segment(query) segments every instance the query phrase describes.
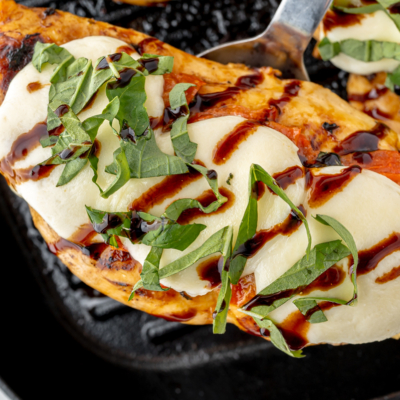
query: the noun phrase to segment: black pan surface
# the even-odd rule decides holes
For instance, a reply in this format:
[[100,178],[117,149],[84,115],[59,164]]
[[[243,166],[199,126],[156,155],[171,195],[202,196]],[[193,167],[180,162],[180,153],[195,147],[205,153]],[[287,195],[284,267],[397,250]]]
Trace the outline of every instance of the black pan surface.
[[[11,193],[2,179],[0,189],[1,236],[3,245],[1,301],[3,305],[0,344],[0,375],[22,399],[83,399],[88,397],[102,399],[131,396],[146,399],[231,399],[372,399],[400,390],[400,344],[394,340],[359,346],[322,346],[306,349],[307,359],[292,360],[275,349],[269,343],[241,332],[231,325],[225,336],[212,335],[210,326],[192,327],[165,321],[126,307],[89,288],[72,275],[48,250],[40,235],[33,226],[26,203]],[[216,44],[255,35],[263,30],[277,6],[276,0],[235,0],[173,1],[164,7],[143,8],[101,0],[61,1],[28,0],[19,2],[29,6],[56,7],[67,11],[143,31],[186,51],[197,53]],[[306,54],[306,64],[312,80],[330,88],[344,98],[347,75],[329,64],[311,58],[311,45]],[[389,399],[400,399],[395,393]]]

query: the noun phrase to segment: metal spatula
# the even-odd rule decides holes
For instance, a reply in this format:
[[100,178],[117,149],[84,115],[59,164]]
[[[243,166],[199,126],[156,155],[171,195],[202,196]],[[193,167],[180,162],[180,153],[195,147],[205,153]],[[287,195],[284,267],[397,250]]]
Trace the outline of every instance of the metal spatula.
[[303,61],[303,54],[315,30],[322,19],[330,4],[331,0],[283,0],[268,27],[263,33],[254,38],[223,44],[210,49],[198,55],[199,56],[225,64],[230,63],[242,63],[252,67],[270,66],[283,72],[283,78],[294,78],[304,80],[309,80]]

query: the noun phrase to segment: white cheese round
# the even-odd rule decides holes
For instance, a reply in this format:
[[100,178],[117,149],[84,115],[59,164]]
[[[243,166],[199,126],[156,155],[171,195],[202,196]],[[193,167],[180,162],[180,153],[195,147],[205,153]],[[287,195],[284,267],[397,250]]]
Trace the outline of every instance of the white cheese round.
[[[321,23],[320,40],[326,37],[332,42],[342,41],[348,39],[355,39],[363,41],[370,40],[384,41],[400,43],[400,31],[388,15],[383,11],[378,11],[369,14],[365,14],[359,23],[346,27],[339,26],[327,31],[323,27]],[[366,75],[382,71],[391,72],[399,66],[400,62],[393,59],[383,59],[378,61],[368,62],[357,60],[345,54],[341,53],[330,60],[335,66],[348,72],[362,75]]]
[[[354,237],[358,251],[369,249],[395,232],[400,232],[400,187],[386,177],[364,169],[362,173],[358,174],[339,192],[319,208],[310,208],[306,202],[307,212],[314,246],[320,243],[340,239],[334,230],[317,222],[311,217],[320,214],[331,216],[343,224]],[[400,332],[399,308],[400,304],[400,278],[380,285],[374,280],[400,265],[400,251],[396,251],[381,261],[373,271],[358,277],[358,306],[338,306],[326,311],[327,322],[309,325],[308,339],[310,343],[364,343],[388,338]],[[345,300],[351,300],[353,289],[348,273],[345,280],[340,286],[326,291],[315,291],[307,296],[336,297]],[[307,243],[304,229],[296,238],[294,234],[284,243],[287,252],[296,252],[295,261],[304,256],[304,248],[299,247],[297,243]],[[298,310],[291,301],[269,314],[277,323],[281,322],[292,312]],[[274,281],[268,279],[267,269],[256,269],[257,292]],[[268,268],[279,270],[281,275],[293,265],[279,263],[275,263]],[[326,174],[338,174],[344,167],[328,167],[316,172]],[[344,263],[344,270],[348,272],[348,261]]]

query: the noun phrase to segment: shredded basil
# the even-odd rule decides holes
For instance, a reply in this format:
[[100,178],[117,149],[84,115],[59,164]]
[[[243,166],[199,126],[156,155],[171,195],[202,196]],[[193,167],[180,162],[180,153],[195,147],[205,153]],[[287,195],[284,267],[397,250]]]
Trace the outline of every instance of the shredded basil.
[[178,111],[180,109],[184,115],[180,117],[173,123],[170,134],[172,143],[176,155],[181,158],[184,162],[189,163],[193,162],[197,149],[197,144],[191,142],[188,134],[187,123],[189,116],[189,109],[186,98],[185,91],[195,85],[187,83],[179,83],[174,86],[169,95],[170,105],[171,109]]
[[58,46],[53,43],[42,43],[38,41],[35,45],[33,57],[32,62],[35,68],[41,73],[43,65],[47,63],[52,64],[62,64],[69,61],[75,58],[64,48]]
[[390,42],[370,40],[362,41],[354,39],[348,39],[337,42],[332,42],[326,37],[320,41],[318,47],[323,60],[328,60],[336,56],[341,53],[343,53],[355,59],[365,62],[378,61],[384,58],[393,59],[400,61],[400,44]]
[[395,91],[395,86],[400,86],[400,66],[398,66],[392,73],[388,73],[386,79],[385,84],[390,90]]
[[310,254],[311,242],[311,236],[307,220],[300,210],[296,207],[281,188],[277,184],[275,180],[259,165],[253,164],[250,169],[249,184],[249,201],[239,228],[239,232],[233,253],[232,260],[230,267],[229,274],[232,283],[237,284],[243,271],[248,258],[241,252],[241,249],[246,247],[246,243],[253,238],[256,233],[257,228],[258,214],[257,187],[257,182],[262,182],[266,185],[277,195],[290,206],[293,211],[297,214],[304,224],[307,232],[308,240],[307,253],[307,258]]
[[[186,269],[201,259],[210,255],[217,253],[221,253],[227,259],[227,242],[230,242],[232,235],[232,227],[225,227],[214,234],[208,239],[197,249],[183,256],[160,269],[158,278],[163,279],[173,275]],[[139,280],[134,287],[129,300],[133,298],[135,291],[140,288],[144,287],[143,281]]]
[[271,342],[280,350],[290,356],[296,358],[303,358],[302,350],[298,350],[294,351],[290,349],[284,337],[279,329],[271,319],[267,318],[262,319],[254,318],[255,322],[257,323],[259,327],[265,329],[269,331]]
[[233,231],[231,227],[226,227],[227,231],[223,247],[221,251],[223,258],[223,262],[221,266],[221,287],[219,293],[215,310],[213,314],[213,334],[221,334],[225,333],[226,329],[226,325],[230,302],[232,294],[230,283],[229,272],[228,274],[229,266],[229,261],[232,253],[232,249]]
[[[294,300],[293,302],[303,314],[310,318],[308,322],[315,323],[323,322],[327,320],[322,311],[316,302],[317,300],[330,302],[342,305],[347,305],[356,306],[358,297],[357,278],[358,251],[354,240],[350,232],[339,222],[334,218],[324,215],[317,215],[315,218],[317,221],[334,229],[336,232],[343,240],[351,252],[353,259],[353,264],[350,268],[351,274],[351,278],[354,288],[353,297],[349,300],[343,300],[335,298],[319,297],[307,297]],[[314,309],[313,313],[310,313],[310,309]]]
[[143,268],[141,274],[140,274],[144,287],[149,290],[158,291],[167,291],[169,288],[162,288],[159,282],[160,278],[159,277],[159,266],[163,250],[162,248],[152,247],[150,251],[143,264]]
[[[138,241],[149,246],[166,249],[176,249],[182,251],[186,249],[197,238],[200,233],[207,226],[200,224],[195,224],[181,225],[163,216],[159,217],[146,213],[133,211],[125,212],[116,212],[114,213],[92,209],[91,207],[86,206],[87,213],[95,231],[101,234],[106,243],[110,243],[112,239],[115,244],[114,236],[118,236],[130,239],[134,243]],[[108,228],[108,220],[112,217],[117,219],[112,228]],[[141,236],[137,238],[137,232],[141,232]],[[139,227],[135,226],[139,223]]]
[[[118,108],[119,102],[117,98],[106,106],[102,114],[91,117],[81,122],[72,109],[68,107],[68,112],[59,118],[65,129],[58,138],[56,143],[52,148],[52,156],[47,160],[39,165],[51,165],[66,164],[57,184],[58,187],[66,184],[72,180],[85,166],[89,158],[92,166],[92,159],[97,158],[92,151],[94,142],[99,128],[102,123],[107,120],[111,123],[115,116]],[[97,176],[97,162],[94,181],[96,184]],[[62,155],[68,155],[68,158]],[[69,157],[68,153],[72,154]]]
[[[285,303],[310,284],[329,268],[339,261],[351,254],[350,250],[338,240],[316,245],[310,253],[309,259],[305,256],[297,262],[286,272],[279,278],[256,295],[266,299],[271,299],[270,304],[264,305],[257,305],[248,310],[246,306],[242,308],[243,312],[257,318],[264,318],[271,312]],[[279,294],[275,300],[275,296]]]
[[338,11],[345,13],[352,14],[367,14],[375,12],[381,10],[386,10],[379,4],[371,4],[366,6],[356,7],[347,7],[337,6],[333,4],[332,7],[333,10]]

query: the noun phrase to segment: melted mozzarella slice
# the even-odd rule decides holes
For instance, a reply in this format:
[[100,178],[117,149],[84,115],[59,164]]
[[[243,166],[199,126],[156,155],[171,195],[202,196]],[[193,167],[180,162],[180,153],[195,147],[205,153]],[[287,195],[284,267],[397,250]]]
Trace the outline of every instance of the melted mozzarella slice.
[[[400,31],[388,15],[383,11],[378,11],[368,14],[364,14],[360,22],[347,27],[341,27],[339,26],[328,31],[321,29],[320,37],[321,41],[325,37],[334,42],[350,39],[355,39],[363,41],[370,40],[384,41],[400,43]],[[382,71],[391,72],[400,65],[399,61],[392,59],[383,59],[378,61],[364,62],[353,58],[345,54],[341,53],[330,60],[337,67],[351,73],[366,75]]]
[[[342,190],[320,207],[312,208],[307,204],[307,215],[313,239],[313,246],[328,241],[339,239],[338,235],[330,228],[319,223],[311,217],[317,214],[329,215],[343,224],[353,235],[358,250],[367,250],[388,237],[394,232],[400,232],[400,187],[385,177],[364,169],[361,173],[356,175]],[[381,260],[373,271],[358,277],[358,306],[338,306],[324,312],[329,321],[322,323],[309,325],[308,339],[310,343],[363,343],[388,338],[400,332],[400,320],[398,312],[400,302],[399,279],[382,284],[375,283],[376,279],[400,265],[400,251],[396,251]],[[337,297],[348,301],[352,296],[353,289],[348,273],[344,281],[340,286],[326,291],[313,291],[309,296]],[[296,252],[297,260],[304,256],[304,249],[298,248],[297,241],[305,242],[305,231],[301,237],[293,235],[284,243],[287,252]],[[290,301],[270,314],[275,321],[281,322],[297,309]],[[269,278],[266,270],[256,269],[257,291],[261,290],[272,282]],[[319,170],[316,174],[338,174],[344,167],[330,167]],[[270,268],[279,269],[282,274],[292,266],[275,263]],[[344,260],[340,265],[348,272],[348,260]]]

